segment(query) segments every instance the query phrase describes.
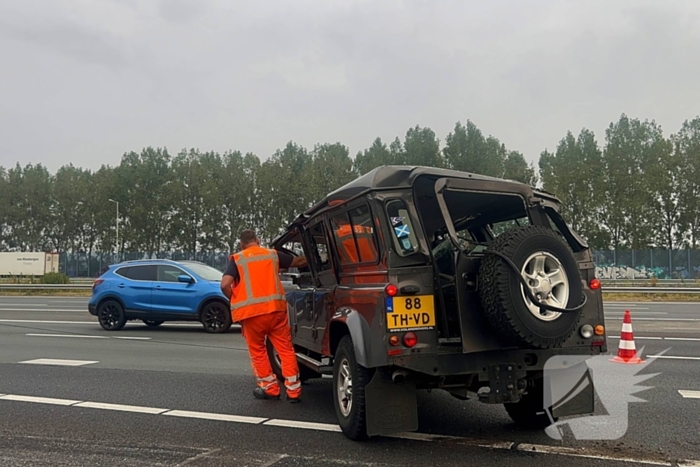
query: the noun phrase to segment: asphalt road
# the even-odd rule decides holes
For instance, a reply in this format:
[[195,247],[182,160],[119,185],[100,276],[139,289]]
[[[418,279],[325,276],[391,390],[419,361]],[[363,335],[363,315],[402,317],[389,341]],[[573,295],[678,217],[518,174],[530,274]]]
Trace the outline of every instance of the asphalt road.
[[[378,438],[362,443],[351,442],[339,433],[334,414],[330,379],[313,380],[304,385],[303,403],[298,405],[252,399],[253,380],[245,344],[236,329],[225,335],[207,335],[198,324],[174,323],[151,329],[135,321],[116,334],[104,332],[86,310],[86,298],[0,297],[0,465],[123,465],[262,466],[409,465],[559,466],[564,461],[571,466],[638,465],[642,459],[676,466],[681,459],[700,459],[700,304],[631,303],[606,305],[606,322],[610,335],[610,350],[615,353],[624,309],[631,309],[637,348],[644,347],[643,357],[658,355],[641,373],[658,375],[639,384],[648,388],[635,395],[646,402],[629,404],[629,422],[624,437],[607,441],[555,440],[542,431],[517,431],[501,406],[489,406],[473,401],[462,402],[439,390],[419,395],[420,433]],[[627,462],[609,460],[605,457],[633,459]]]

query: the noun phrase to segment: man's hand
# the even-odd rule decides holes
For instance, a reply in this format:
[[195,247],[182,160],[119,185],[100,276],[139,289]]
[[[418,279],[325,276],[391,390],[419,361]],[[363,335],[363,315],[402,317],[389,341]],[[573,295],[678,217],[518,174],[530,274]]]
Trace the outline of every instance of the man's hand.
[[294,257],[294,258],[290,266],[290,268],[299,267],[304,267],[308,265],[306,258],[303,256],[297,256],[299,257]]
[[231,288],[233,284],[234,280],[233,276],[225,275],[222,278],[220,285],[222,291],[226,297],[230,300],[231,298]]

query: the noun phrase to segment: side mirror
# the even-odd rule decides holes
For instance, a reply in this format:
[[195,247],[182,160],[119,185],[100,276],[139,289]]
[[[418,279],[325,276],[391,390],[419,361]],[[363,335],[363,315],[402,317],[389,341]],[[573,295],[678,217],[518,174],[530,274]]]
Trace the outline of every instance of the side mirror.
[[194,281],[192,277],[188,275],[184,274],[178,276],[178,281],[184,283],[191,283]]

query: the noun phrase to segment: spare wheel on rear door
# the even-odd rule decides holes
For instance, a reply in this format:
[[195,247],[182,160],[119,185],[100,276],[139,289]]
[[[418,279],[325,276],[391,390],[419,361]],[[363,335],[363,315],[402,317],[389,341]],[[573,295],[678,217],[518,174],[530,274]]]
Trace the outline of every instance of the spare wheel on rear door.
[[555,231],[541,226],[527,226],[505,232],[493,241],[488,249],[506,256],[517,267],[518,273],[502,258],[495,254],[487,252],[480,266],[480,298],[487,319],[495,331],[514,344],[542,348],[558,347],[575,332],[582,311],[564,312],[543,311],[528,298],[518,274],[524,278],[533,294],[540,302],[561,309],[578,307],[583,299],[580,270],[570,248]]

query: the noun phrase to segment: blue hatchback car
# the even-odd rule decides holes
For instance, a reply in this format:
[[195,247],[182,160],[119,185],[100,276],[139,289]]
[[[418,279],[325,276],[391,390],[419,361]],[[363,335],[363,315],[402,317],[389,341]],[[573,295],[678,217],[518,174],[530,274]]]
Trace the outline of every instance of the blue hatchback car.
[[166,321],[200,321],[207,332],[220,333],[228,331],[231,326],[231,316],[228,301],[220,289],[220,282],[223,275],[221,271],[199,262],[191,261],[149,260],[138,260],[120,263],[112,266],[94,281],[91,298],[88,304],[89,313],[97,317],[103,329],[113,331],[122,329],[128,320],[140,320],[150,327],[158,326]]

